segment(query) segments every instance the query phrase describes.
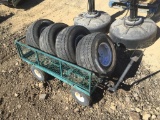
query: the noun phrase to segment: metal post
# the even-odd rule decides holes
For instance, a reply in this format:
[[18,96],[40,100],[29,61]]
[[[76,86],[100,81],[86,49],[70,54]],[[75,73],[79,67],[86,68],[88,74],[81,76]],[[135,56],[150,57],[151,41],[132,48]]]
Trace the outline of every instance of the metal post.
[[36,63],[37,61],[38,65],[40,65],[39,56],[37,51],[35,51],[36,59]]
[[136,56],[129,58],[131,59],[129,63],[125,69],[123,73],[120,77],[118,81],[114,87],[109,87],[108,90],[112,92],[115,92],[120,84],[121,84],[125,77],[128,72],[132,66],[134,62],[137,62],[142,55],[142,53],[140,56]]
[[88,0],[89,6],[89,8],[88,13],[92,14],[95,10],[95,0]]
[[130,6],[130,19],[131,21],[136,19],[137,18],[138,10],[138,5],[137,7],[138,3],[138,0],[132,0]]

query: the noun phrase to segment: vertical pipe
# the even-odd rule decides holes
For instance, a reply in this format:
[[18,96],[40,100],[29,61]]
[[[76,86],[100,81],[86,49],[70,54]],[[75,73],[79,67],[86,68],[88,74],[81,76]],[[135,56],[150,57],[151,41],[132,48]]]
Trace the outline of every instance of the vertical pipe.
[[138,5],[138,0],[132,0],[130,6],[130,20],[135,20],[137,17],[138,10],[137,3]]
[[89,6],[88,13],[90,13],[90,14],[95,11],[95,0],[88,0]]
[[93,4],[92,8],[92,12],[96,11],[95,10],[95,0],[92,0],[92,6]]
[[38,64],[39,65],[40,65],[39,56],[37,51],[35,51],[36,59],[36,60]]
[[59,62],[60,72],[60,76],[63,77],[62,64],[60,60]]
[[126,75],[132,66],[134,62],[135,61],[131,59],[131,60],[125,69],[123,73],[120,77],[118,81],[115,86],[115,90],[117,90],[117,89],[120,84],[124,79]]
[[16,43],[16,44],[18,51],[20,57],[23,57],[23,53],[21,48],[19,44]]

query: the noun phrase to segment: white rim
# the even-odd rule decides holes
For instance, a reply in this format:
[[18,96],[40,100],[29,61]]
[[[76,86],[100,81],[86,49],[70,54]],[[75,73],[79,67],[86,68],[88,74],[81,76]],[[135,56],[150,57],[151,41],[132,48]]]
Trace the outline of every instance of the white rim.
[[83,96],[82,96],[77,92],[75,92],[75,96],[80,102],[84,102],[84,100],[85,100]]
[[40,73],[37,69],[34,69],[34,73],[35,73],[37,77],[38,75],[38,78],[42,78],[41,74]]

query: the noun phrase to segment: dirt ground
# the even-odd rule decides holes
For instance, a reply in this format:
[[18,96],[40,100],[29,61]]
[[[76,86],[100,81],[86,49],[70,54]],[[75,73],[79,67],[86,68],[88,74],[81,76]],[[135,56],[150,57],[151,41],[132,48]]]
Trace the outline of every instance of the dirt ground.
[[[69,25],[73,25],[73,18],[78,15],[78,14],[87,10],[87,0],[81,0],[41,0],[26,0],[16,8],[8,7],[0,4],[0,119],[3,120],[55,120],[68,120],[66,119],[75,120],[93,120],[97,119],[106,120],[142,120],[140,119],[149,120],[160,120],[160,56],[160,38],[157,38],[156,42],[145,50],[144,55],[140,61],[131,68],[133,68],[120,88],[116,93],[111,93],[106,90],[106,87],[98,88],[95,92],[93,98],[93,105],[89,107],[80,106],[72,97],[70,93],[70,87],[55,79],[43,84],[42,83],[38,83],[32,75],[30,70],[30,66],[19,59],[14,43],[14,40],[23,36],[24,36],[28,26],[37,19],[49,19],[55,22],[63,22]],[[119,9],[108,8],[108,0],[96,0],[96,9],[104,11],[117,18],[122,17],[126,14],[118,11]],[[123,55],[119,53],[119,58],[124,57],[118,64],[113,76],[118,77],[122,71],[118,71],[118,69],[126,66],[120,64],[122,61],[127,63],[132,51],[126,51]],[[46,99],[41,100],[38,98],[42,93],[47,95]],[[160,22],[157,21],[157,24],[160,28]],[[157,34],[160,35],[160,29]]]

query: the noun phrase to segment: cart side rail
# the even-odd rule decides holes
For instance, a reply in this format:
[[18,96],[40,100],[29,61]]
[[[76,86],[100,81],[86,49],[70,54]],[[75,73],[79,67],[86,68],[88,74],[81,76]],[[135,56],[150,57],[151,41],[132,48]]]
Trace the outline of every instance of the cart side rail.
[[77,89],[90,96],[96,87],[98,83],[99,80],[97,76],[92,72],[86,69],[76,65],[63,60],[52,55],[46,53],[40,50],[33,47],[29,46],[24,43],[20,42],[26,38],[24,37],[23,37],[19,39],[15,41],[15,42],[19,55],[23,61],[27,62],[29,64],[33,65],[41,70],[42,70],[51,75],[68,84],[75,87]]

